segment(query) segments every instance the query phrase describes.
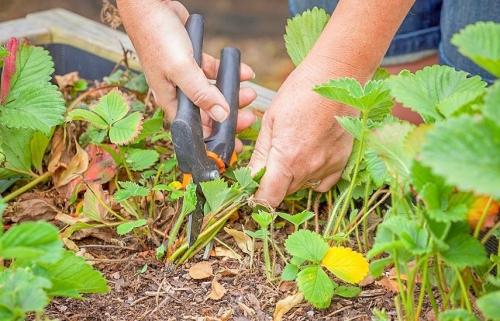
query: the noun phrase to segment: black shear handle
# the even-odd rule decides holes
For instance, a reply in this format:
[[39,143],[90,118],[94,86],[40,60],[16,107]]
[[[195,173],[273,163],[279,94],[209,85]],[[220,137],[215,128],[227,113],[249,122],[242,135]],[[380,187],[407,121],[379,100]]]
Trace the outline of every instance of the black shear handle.
[[211,136],[206,139],[207,147],[210,151],[215,152],[224,162],[226,167],[230,165],[230,161],[235,147],[235,141],[236,127],[239,105],[240,77],[240,50],[230,47],[226,47],[222,49],[220,63],[217,78],[217,86],[224,96],[230,108],[229,116],[221,123],[215,122],[213,123]]
[[[172,138],[176,155],[180,169],[185,173],[191,173],[195,183],[211,179],[217,175],[216,168],[212,161],[208,159],[204,142],[203,137],[200,109],[192,103],[186,95],[178,88],[177,92],[178,106],[176,116],[171,126]],[[188,19],[186,23],[186,29],[192,43],[194,60],[201,66],[204,28],[204,20],[202,16],[197,14],[192,14]]]

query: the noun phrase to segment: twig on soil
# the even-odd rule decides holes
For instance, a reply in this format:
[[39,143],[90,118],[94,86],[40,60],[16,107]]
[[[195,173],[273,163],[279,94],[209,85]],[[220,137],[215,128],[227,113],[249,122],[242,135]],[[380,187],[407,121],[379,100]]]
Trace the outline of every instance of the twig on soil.
[[138,249],[131,247],[117,245],[101,244],[90,244],[88,245],[81,245],[78,247],[83,248],[111,248],[128,250],[137,251]]
[[331,317],[345,310],[349,309],[353,307],[352,303],[351,305],[348,305],[341,308],[337,310],[336,310],[324,317],[322,318],[325,320],[330,320],[330,316]]

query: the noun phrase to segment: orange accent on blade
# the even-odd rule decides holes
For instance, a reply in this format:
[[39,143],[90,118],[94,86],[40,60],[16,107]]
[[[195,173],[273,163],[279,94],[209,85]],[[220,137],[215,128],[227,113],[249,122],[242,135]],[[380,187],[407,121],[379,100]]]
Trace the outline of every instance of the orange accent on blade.
[[233,153],[230,160],[229,165],[232,166],[235,164],[236,164],[236,163],[238,159],[236,152],[233,151]]
[[184,173],[182,179],[182,183],[181,188],[184,189],[186,188],[188,184],[192,181],[192,175],[190,174],[188,174]]
[[220,173],[222,173],[225,171],[226,167],[224,162],[216,153],[207,150],[207,156],[214,161]]

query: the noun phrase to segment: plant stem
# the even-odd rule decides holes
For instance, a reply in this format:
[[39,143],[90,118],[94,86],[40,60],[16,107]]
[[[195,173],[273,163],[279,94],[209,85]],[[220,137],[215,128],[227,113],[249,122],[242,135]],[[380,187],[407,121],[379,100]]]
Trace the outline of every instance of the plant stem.
[[420,312],[421,312],[426,289],[428,280],[428,274],[429,256],[427,255],[423,260],[424,267],[423,274],[423,279],[421,284],[417,307],[415,313],[415,321],[419,321]]
[[347,190],[344,190],[339,196],[335,205],[332,210],[332,211],[329,216],[328,221],[323,234],[323,237],[328,237],[330,234],[333,226],[334,220],[337,215],[337,213],[343,201],[347,194]]
[[18,189],[5,196],[3,199],[4,202],[8,202],[14,199],[20,195],[24,193],[33,188],[39,184],[44,182],[49,179],[52,175],[52,173],[51,172],[47,172],[42,175],[39,176],[25,185]]
[[457,275],[458,281],[460,285],[461,288],[462,298],[465,302],[466,307],[469,312],[472,312],[472,307],[469,298],[468,294],[467,289],[464,282],[461,274],[459,270],[457,269],[455,269],[455,271]]
[[267,236],[263,238],[263,249],[266,274],[266,276],[269,281],[272,280],[272,274],[270,258],[268,241],[268,237]]

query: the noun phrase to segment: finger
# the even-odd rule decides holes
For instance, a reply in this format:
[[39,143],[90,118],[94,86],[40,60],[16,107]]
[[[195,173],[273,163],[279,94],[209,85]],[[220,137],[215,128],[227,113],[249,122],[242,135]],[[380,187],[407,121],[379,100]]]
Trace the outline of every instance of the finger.
[[176,84],[193,103],[200,108],[208,113],[212,119],[221,122],[225,120],[229,113],[229,106],[221,92],[217,88],[215,85],[211,84],[197,64],[193,57],[188,57],[184,61],[172,64],[169,74],[171,78],[171,81]]
[[179,18],[183,24],[185,24],[189,16],[189,12],[188,11],[185,7],[184,5],[177,1],[169,1],[171,2],[167,2],[167,4],[170,8],[170,9],[174,11],[175,13]]
[[240,110],[238,114],[238,116],[236,126],[236,131],[239,132],[249,127],[256,121],[256,117],[251,110]]
[[[202,60],[202,68],[206,75],[210,79],[216,79],[219,67],[220,61],[212,56],[204,53]],[[245,81],[250,80],[255,78],[255,74],[251,67],[241,62],[240,69],[240,80]]]
[[176,89],[171,83],[167,81],[157,73],[151,72],[146,72],[145,74],[153,95],[156,104],[161,107],[165,114],[168,120],[171,121],[174,119],[177,107],[177,102]]
[[262,168],[266,167],[267,157],[268,159],[268,154],[271,148],[272,140],[271,131],[271,127],[267,123],[265,114],[262,123],[262,127],[259,134],[254,151],[253,151],[251,159],[249,163],[251,170],[252,175],[257,174]]
[[321,180],[321,183],[314,189],[315,191],[324,193],[331,189],[340,179],[342,173],[343,172],[339,171]]
[[238,154],[242,152],[243,148],[243,144],[240,139],[235,139],[235,152]]
[[240,89],[239,98],[239,107],[241,108],[245,107],[249,105],[257,98],[257,94],[255,90],[252,88],[245,87]]
[[293,179],[293,175],[291,171],[282,160],[282,154],[273,148],[271,148],[266,166],[266,172],[262,178],[255,196],[257,200],[262,201],[273,207],[277,207],[282,201],[286,195],[290,185]]

